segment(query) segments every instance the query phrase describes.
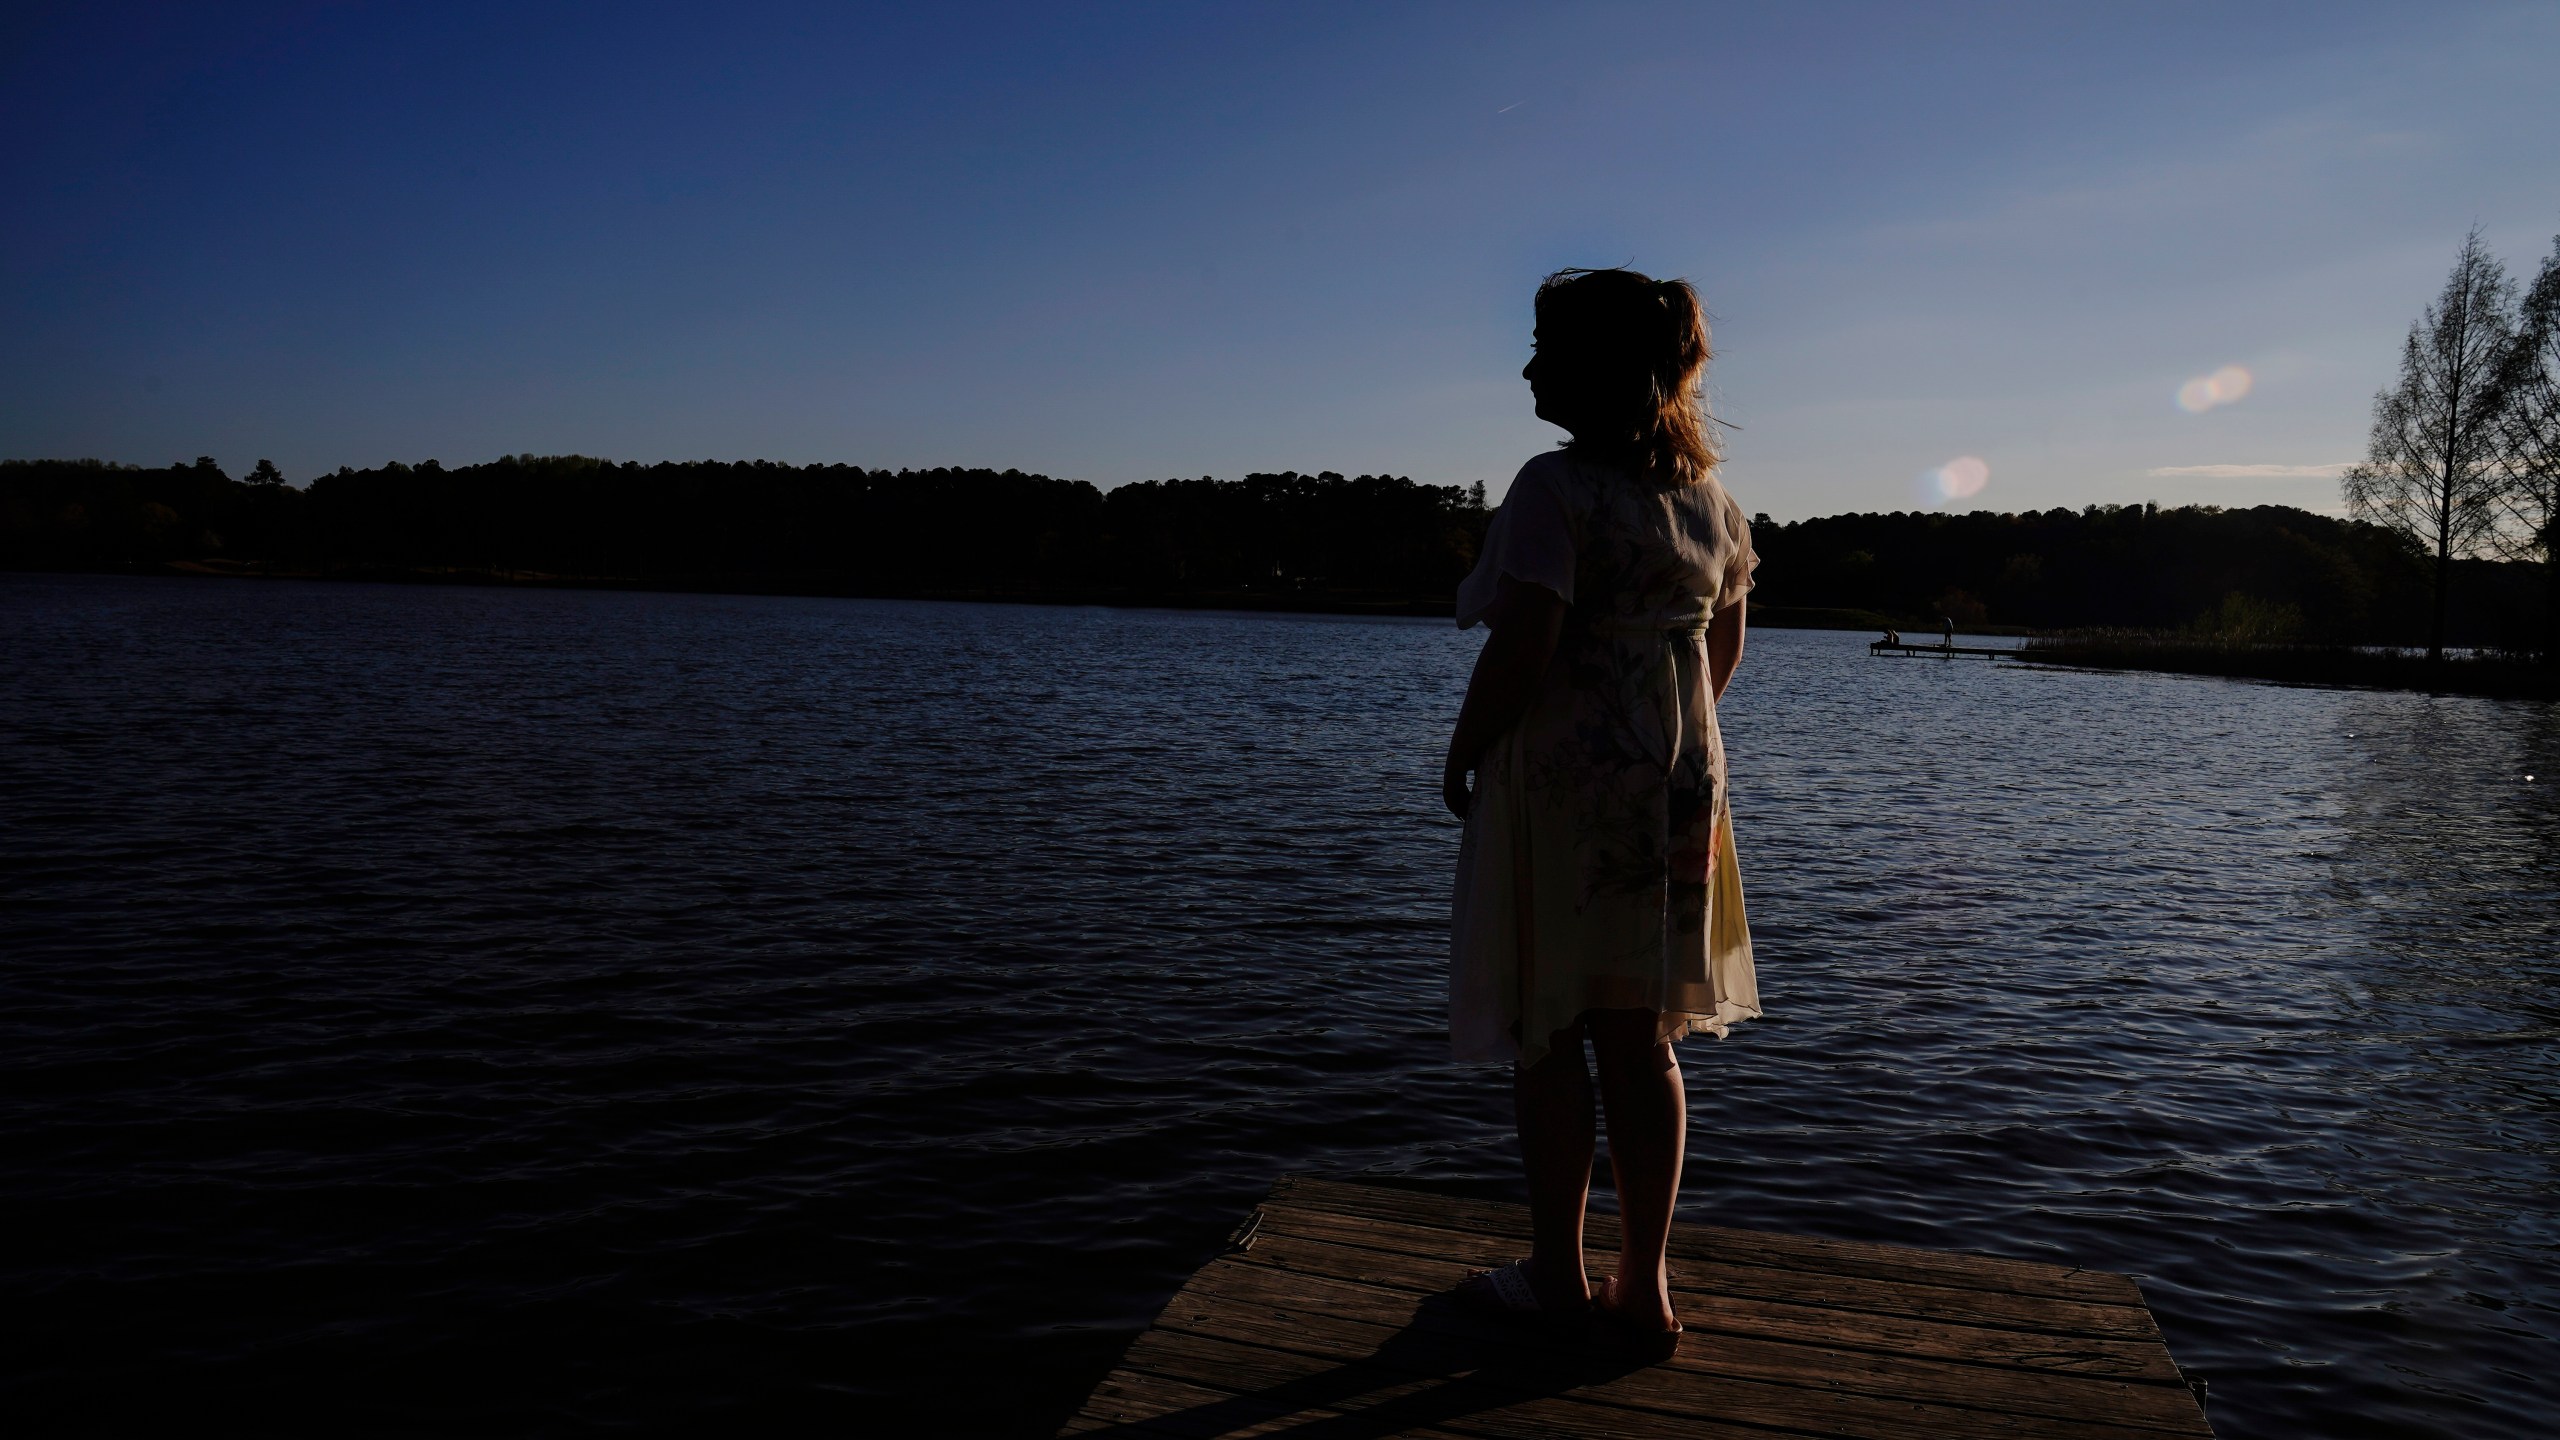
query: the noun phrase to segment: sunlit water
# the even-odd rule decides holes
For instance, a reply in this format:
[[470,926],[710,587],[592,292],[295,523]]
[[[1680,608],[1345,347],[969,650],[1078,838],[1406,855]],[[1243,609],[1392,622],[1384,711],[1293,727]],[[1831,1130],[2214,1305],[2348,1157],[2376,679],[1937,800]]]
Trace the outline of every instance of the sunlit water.
[[[1432,623],[843,601],[0,576],[0,1116],[11,1157],[0,1169],[0,1406],[21,1433],[178,1416],[195,1427],[463,1433],[944,1423],[956,1433],[1045,1433],[1277,1175],[1373,1175],[1516,1198],[1504,1076],[1444,1058],[1442,926],[1457,833],[1436,806],[1436,764],[1475,638]],[[2542,1436],[2560,1405],[2560,1118],[2560,717],[2535,705],[1866,658],[1857,635],[1759,631],[1726,709],[1766,1019],[1684,1049],[1694,1097],[1689,1219],[2070,1261],[2137,1274],[2225,1436]]]

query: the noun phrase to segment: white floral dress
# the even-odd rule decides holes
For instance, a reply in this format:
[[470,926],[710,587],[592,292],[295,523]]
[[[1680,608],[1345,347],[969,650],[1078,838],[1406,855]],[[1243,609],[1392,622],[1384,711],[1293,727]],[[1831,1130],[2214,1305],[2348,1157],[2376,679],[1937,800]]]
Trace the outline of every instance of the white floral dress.
[[1685,487],[1660,487],[1559,450],[1524,465],[1491,525],[1479,565],[1458,591],[1458,625],[1469,628],[1489,613],[1504,575],[1548,587],[1568,603],[1568,615],[1544,687],[1522,720],[1483,757],[1461,847],[1453,919],[1450,1013],[1453,1048],[1459,1060],[1538,1062],[1554,1033],[1591,1008],[1654,1009],[1664,1040],[1702,1029],[1722,1037],[1733,1023],[1761,1014],[1731,825],[1724,751],[1706,664],[1705,629],[1715,614],[1743,598],[1757,562],[1740,508],[1713,478]]

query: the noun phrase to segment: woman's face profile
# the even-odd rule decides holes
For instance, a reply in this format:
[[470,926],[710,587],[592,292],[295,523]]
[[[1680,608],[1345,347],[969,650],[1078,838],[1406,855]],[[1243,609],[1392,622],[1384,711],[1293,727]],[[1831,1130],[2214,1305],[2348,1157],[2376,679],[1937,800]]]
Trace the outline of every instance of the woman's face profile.
[[1562,363],[1547,347],[1552,343],[1546,326],[1533,327],[1532,354],[1521,373],[1531,386],[1534,412],[1539,418],[1576,434],[1581,427],[1576,423],[1586,408],[1575,384],[1574,367]]
[[1607,407],[1600,376],[1584,345],[1576,344],[1576,335],[1542,323],[1533,328],[1532,354],[1521,373],[1531,386],[1535,415],[1579,437],[1592,429]]

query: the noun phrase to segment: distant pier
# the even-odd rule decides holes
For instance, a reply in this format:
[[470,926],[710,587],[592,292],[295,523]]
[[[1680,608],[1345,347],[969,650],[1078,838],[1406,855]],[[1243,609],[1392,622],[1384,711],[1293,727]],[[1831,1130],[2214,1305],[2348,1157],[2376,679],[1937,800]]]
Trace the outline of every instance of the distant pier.
[[1867,646],[1871,655],[1950,658],[1957,656],[1979,656],[1988,658],[2017,657],[2020,653],[2020,647],[1995,648],[1958,646],[1951,644],[1922,644],[1877,640]]
[[[1687,1224],[1672,1228],[1671,1283],[1687,1331],[1670,1360],[1647,1364],[1576,1329],[1551,1330],[1455,1304],[1448,1295],[1472,1268],[1503,1264],[1528,1252],[1526,1207],[1293,1177],[1279,1182],[1218,1257],[1196,1272],[1062,1431],[1062,1435],[1472,1437],[1488,1440],[1571,1440],[1598,1436],[1754,1440],[1790,1435],[1910,1440],[1998,1435],[2063,1440],[2210,1440],[2198,1385],[2178,1370],[2133,1279],[2055,1264]],[[1597,1255],[1615,1251],[1615,1218],[1591,1216],[1586,1240]]]

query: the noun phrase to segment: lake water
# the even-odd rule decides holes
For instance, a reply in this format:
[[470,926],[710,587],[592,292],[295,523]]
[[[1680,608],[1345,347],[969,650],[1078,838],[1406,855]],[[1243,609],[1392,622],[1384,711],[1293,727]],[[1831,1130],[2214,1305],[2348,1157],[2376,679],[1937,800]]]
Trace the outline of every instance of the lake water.
[[[1045,1434],[1279,1174],[1368,1175],[1517,1199],[1504,1074],[1445,1059],[1442,928],[1457,831],[1436,804],[1437,759],[1475,641],[1441,623],[882,602],[0,575],[0,1222],[0,1410],[19,1434],[182,1417],[193,1428],[459,1434],[674,1429]],[[2560,715],[2551,706],[1866,658],[1859,635],[1758,631],[1726,707],[1742,860],[1769,1014],[1723,1042],[1692,1042],[1689,1219],[2069,1261],[2136,1274],[2227,1437],[2548,1435],[2560,1386]]]

